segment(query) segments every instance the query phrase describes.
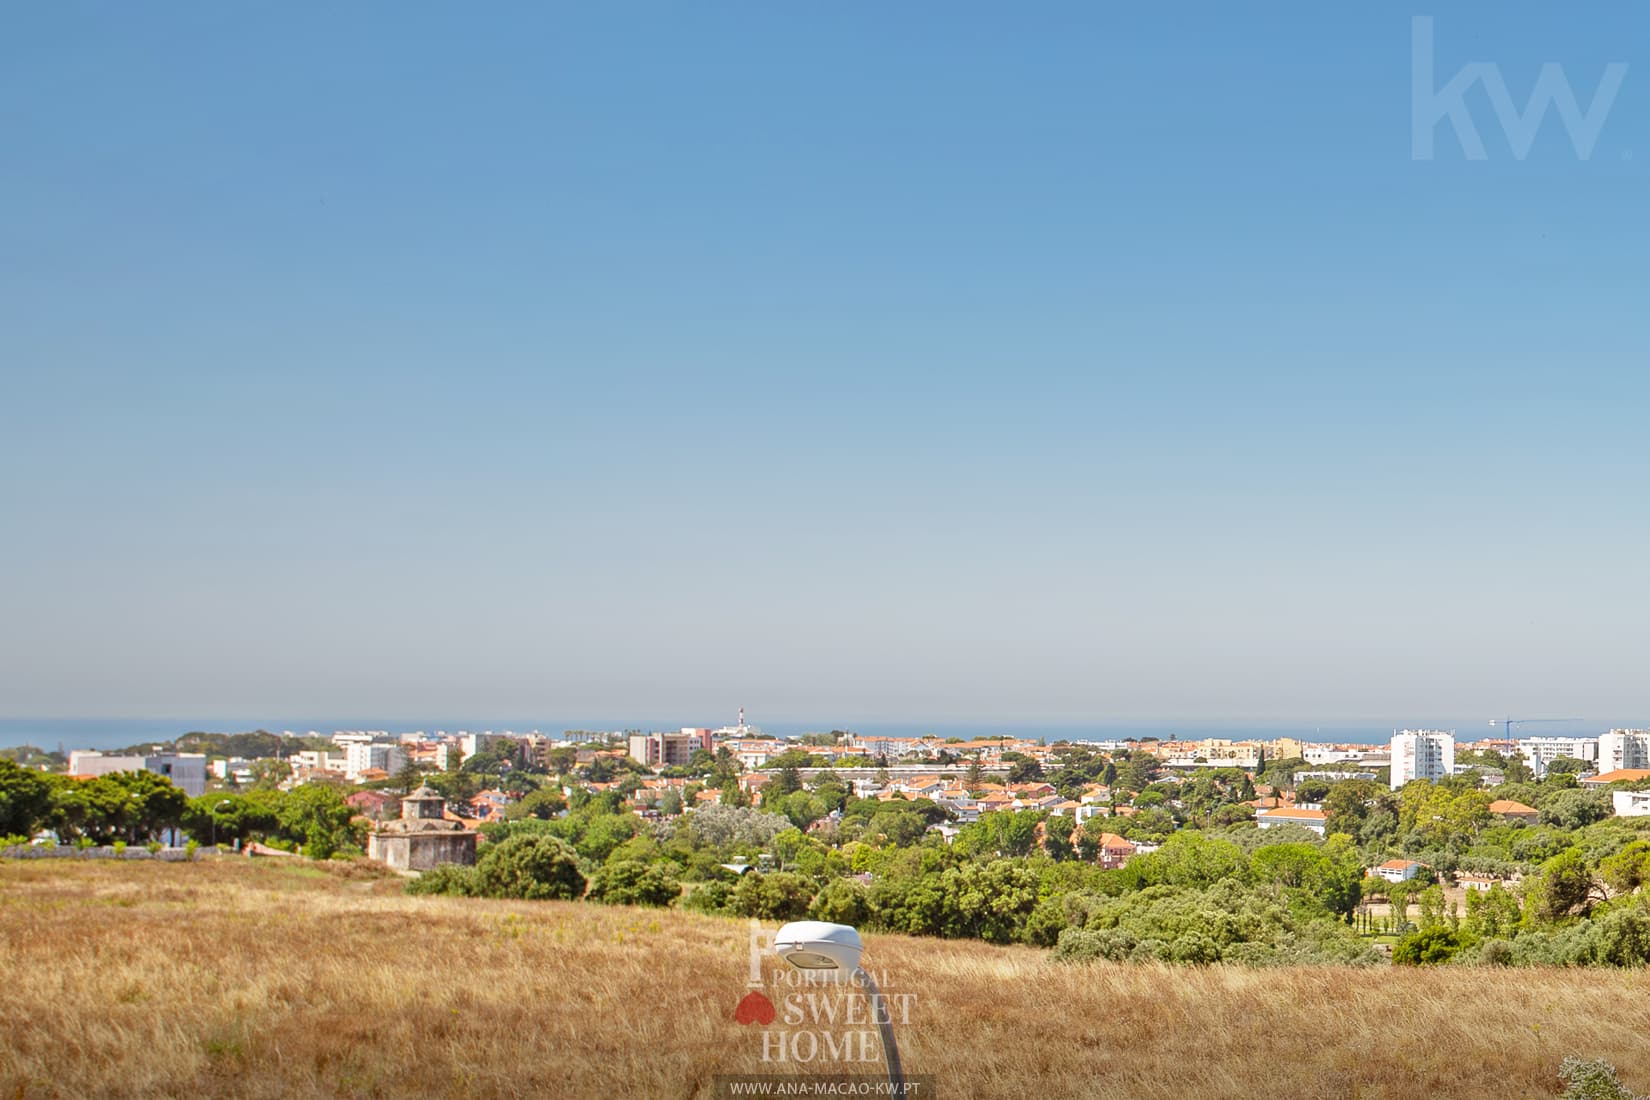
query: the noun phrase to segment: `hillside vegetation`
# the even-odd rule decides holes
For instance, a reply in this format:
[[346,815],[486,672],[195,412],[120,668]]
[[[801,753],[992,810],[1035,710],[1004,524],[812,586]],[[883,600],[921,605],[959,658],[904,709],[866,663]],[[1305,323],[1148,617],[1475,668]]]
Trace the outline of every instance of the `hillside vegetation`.
[[[717,1073],[766,1071],[758,1031],[732,1018],[746,990],[749,930],[745,922],[672,910],[403,895],[400,882],[364,865],[225,860],[188,864],[45,861],[0,864],[0,1009],[8,1039],[0,1048],[0,1095],[22,1097],[320,1097],[709,1096]],[[1465,968],[1234,968],[1101,963],[1071,966],[1029,947],[869,935],[865,962],[916,999],[900,1032],[907,1071],[935,1075],[940,1097],[1247,1097],[1279,1091],[1301,1096],[1554,1097],[1562,1058],[1573,1053],[1615,1061],[1626,1085],[1650,1089],[1650,1055],[1639,1038],[1650,1026],[1643,971]]]

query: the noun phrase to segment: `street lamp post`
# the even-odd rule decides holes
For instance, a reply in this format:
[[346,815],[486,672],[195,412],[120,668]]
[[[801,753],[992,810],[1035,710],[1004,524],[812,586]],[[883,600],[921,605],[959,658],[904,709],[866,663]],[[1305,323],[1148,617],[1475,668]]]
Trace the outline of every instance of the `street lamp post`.
[[889,1011],[884,998],[871,976],[859,963],[863,948],[860,936],[852,926],[816,921],[786,923],[775,936],[774,951],[790,965],[801,971],[821,974],[835,980],[847,979],[857,982],[871,994],[873,1011],[877,1020],[892,1096],[904,1096],[904,1078]]

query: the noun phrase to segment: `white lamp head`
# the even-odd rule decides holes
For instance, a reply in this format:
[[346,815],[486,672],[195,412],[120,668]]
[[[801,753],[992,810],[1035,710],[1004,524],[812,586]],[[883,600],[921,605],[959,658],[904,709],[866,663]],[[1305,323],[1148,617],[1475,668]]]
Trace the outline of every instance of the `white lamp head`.
[[852,926],[816,921],[803,921],[788,923],[780,929],[774,938],[774,952],[796,969],[842,979],[848,978],[858,969],[863,947],[859,934]]

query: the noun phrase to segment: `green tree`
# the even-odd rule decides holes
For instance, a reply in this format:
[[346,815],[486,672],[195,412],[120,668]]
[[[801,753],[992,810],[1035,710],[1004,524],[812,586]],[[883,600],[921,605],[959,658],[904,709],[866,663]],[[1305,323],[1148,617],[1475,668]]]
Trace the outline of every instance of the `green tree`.
[[1468,890],[1466,894],[1466,917],[1464,925],[1468,932],[1482,940],[1512,938],[1521,920],[1521,912],[1517,898],[1497,882],[1488,891]]
[[1429,928],[1423,928],[1400,939],[1393,949],[1393,963],[1399,965],[1436,965],[1446,963],[1456,954],[1471,944],[1469,938],[1459,931],[1450,928],[1446,925],[1436,925]]
[[765,798],[770,790],[775,795],[783,796],[802,790],[803,783],[800,771],[794,764],[788,764],[775,771],[769,785],[764,792]]
[[1076,850],[1073,841],[1073,834],[1076,829],[1076,823],[1071,817],[1063,815],[1052,815],[1044,822],[1044,849],[1050,857],[1056,861],[1070,860],[1074,855]]
[[339,852],[359,847],[360,839],[351,823],[353,811],[338,788],[320,784],[303,784],[292,789],[279,802],[276,813],[278,829],[283,837],[302,847],[303,854],[311,858],[326,859]]
[[762,873],[751,870],[742,877],[733,892],[729,905],[736,915],[769,920],[794,920],[805,917],[814,894],[812,886],[803,876],[787,872]]
[[988,863],[972,863],[946,870],[942,880],[946,910],[944,932],[947,936],[978,938],[994,944],[1020,941],[1024,926],[1036,907],[1038,896],[1037,878],[1021,861],[996,860]]
[[813,899],[807,915],[811,919],[859,927],[865,923],[870,912],[867,892],[859,883],[849,879],[838,878],[828,882]]
[[1577,829],[1609,817],[1613,812],[1610,797],[1607,792],[1576,789],[1559,790],[1543,799],[1540,809],[1540,822],[1564,829]]
[[574,850],[559,838],[544,834],[511,836],[497,844],[489,844],[476,864],[477,887],[484,896],[533,900],[575,900],[584,893],[587,883]]
[[1585,914],[1600,893],[1597,882],[1584,854],[1579,848],[1571,847],[1543,863],[1537,875],[1526,882],[1526,903],[1531,917],[1545,923],[1556,923],[1578,913]]
[[609,861],[590,880],[588,896],[591,900],[612,905],[669,906],[680,894],[680,883],[667,864],[644,862],[640,860]]
[[28,770],[8,759],[0,759],[0,836],[31,836],[45,824],[51,812],[51,785],[40,773]]
[[1240,847],[1228,840],[1209,837],[1194,830],[1173,834],[1158,851],[1130,860],[1129,869],[1145,885],[1163,884],[1175,886],[1203,887],[1228,879],[1238,882],[1248,881],[1250,873],[1249,859]]
[[567,809],[567,802],[559,789],[547,786],[535,790],[507,807],[505,811],[506,820],[519,820],[525,818],[548,820],[554,819]]
[[392,785],[404,793],[409,793],[421,785],[424,778],[424,769],[417,763],[410,760],[398,771],[392,779]]
[[1599,866],[1600,875],[1614,894],[1633,894],[1650,879],[1650,841],[1641,839],[1632,841],[1615,854],[1600,861]]

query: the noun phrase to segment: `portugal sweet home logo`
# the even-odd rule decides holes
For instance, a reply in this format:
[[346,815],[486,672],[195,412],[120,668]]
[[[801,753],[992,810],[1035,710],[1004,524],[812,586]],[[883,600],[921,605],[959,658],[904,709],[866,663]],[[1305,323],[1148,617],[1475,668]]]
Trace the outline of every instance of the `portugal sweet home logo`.
[[886,972],[867,974],[880,994],[873,997],[863,978],[841,976],[835,971],[803,971],[781,964],[764,967],[764,959],[772,960],[774,935],[753,918],[750,927],[747,991],[734,1008],[733,1017],[740,1024],[759,1030],[763,1062],[773,1066],[818,1069],[871,1067],[885,1059],[878,1027],[908,1025],[916,998],[914,993],[898,991]]

